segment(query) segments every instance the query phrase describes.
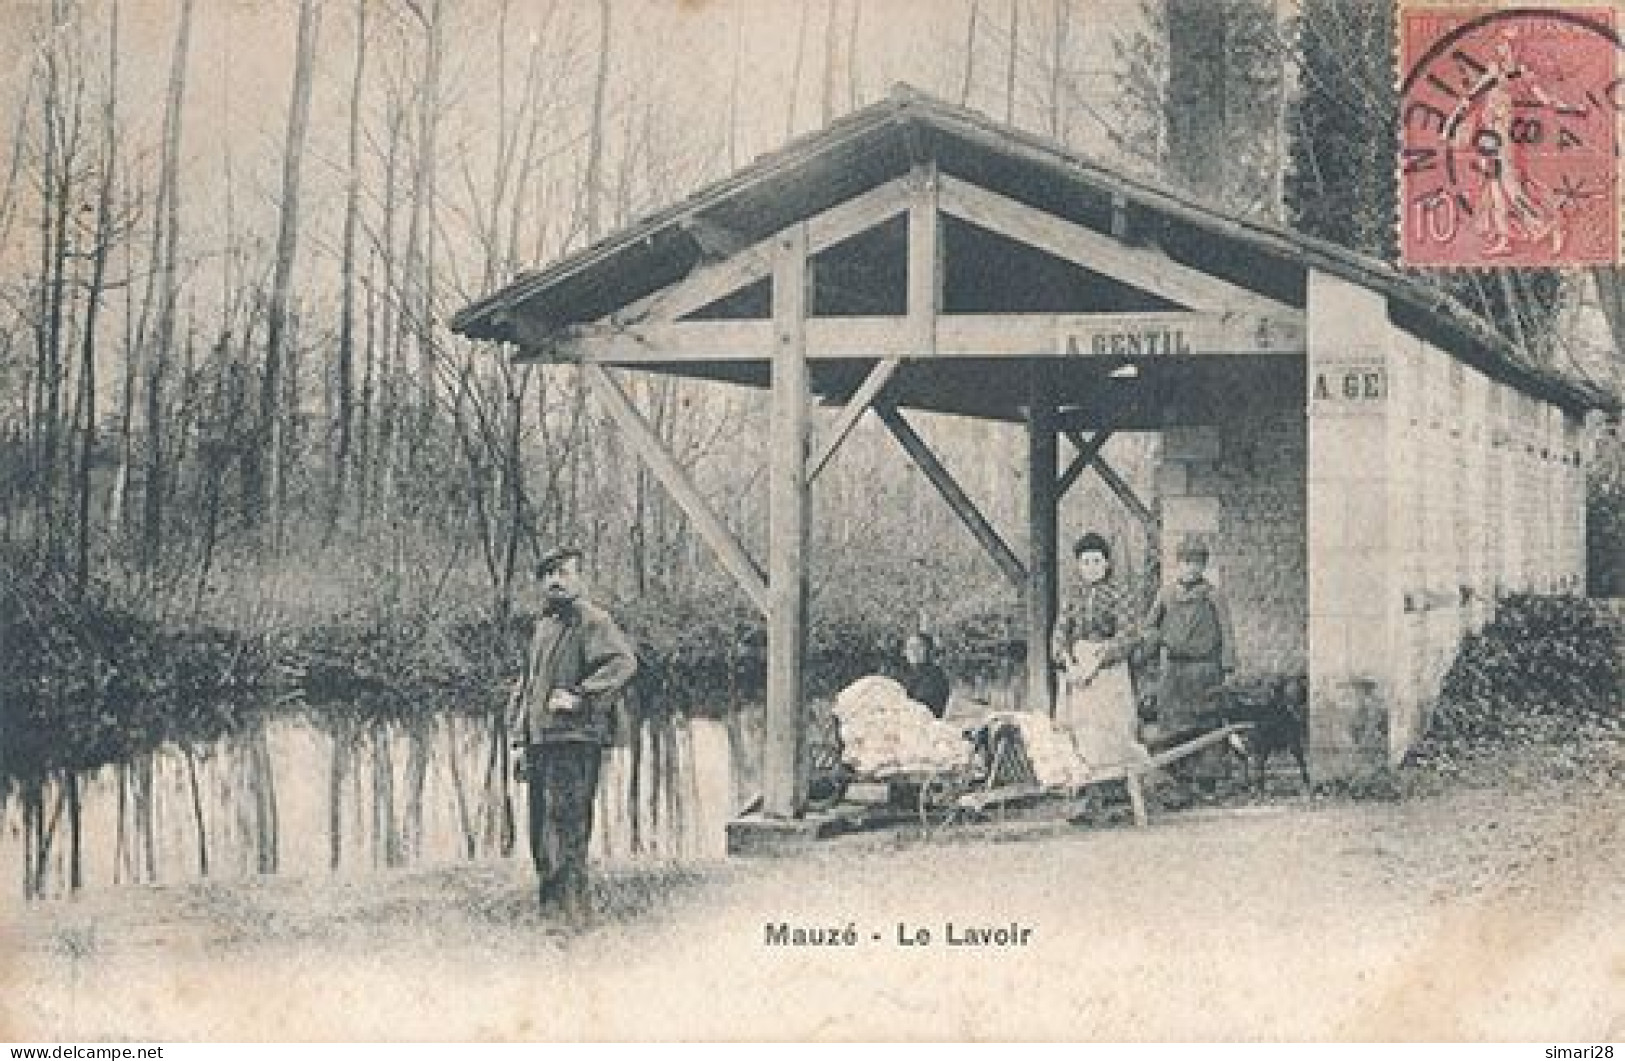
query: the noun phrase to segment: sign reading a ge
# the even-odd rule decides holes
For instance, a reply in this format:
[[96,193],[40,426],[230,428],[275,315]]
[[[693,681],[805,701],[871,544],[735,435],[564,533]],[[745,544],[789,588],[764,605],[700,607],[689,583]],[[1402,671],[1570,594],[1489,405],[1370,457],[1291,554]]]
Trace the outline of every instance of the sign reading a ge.
[[1311,399],[1317,402],[1353,403],[1379,402],[1386,399],[1388,391],[1385,368],[1380,365],[1349,365],[1314,369],[1311,387]]

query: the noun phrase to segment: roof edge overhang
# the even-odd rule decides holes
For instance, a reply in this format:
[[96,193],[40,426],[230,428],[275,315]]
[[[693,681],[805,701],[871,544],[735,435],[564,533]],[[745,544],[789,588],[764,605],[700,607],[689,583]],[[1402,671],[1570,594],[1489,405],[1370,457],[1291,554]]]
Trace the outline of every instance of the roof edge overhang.
[[[869,137],[896,132],[911,155],[928,154],[935,134],[963,138],[1013,161],[1120,199],[1135,209],[1178,222],[1211,237],[1300,268],[1320,270],[1385,296],[1393,325],[1436,344],[1465,363],[1574,413],[1600,409],[1619,416],[1621,401],[1597,386],[1575,382],[1527,361],[1510,341],[1448,294],[1397,271],[1379,259],[1261,220],[1227,215],[1185,193],[1111,170],[1042,136],[1000,123],[967,108],[954,106],[901,84],[884,100],[790,142],[734,173],[540,270],[519,275],[513,282],[457,311],[450,323],[451,330],[470,339],[511,343],[535,342],[538,323],[524,320],[523,307],[557,286],[595,270],[614,270],[617,260],[661,239],[670,239],[705,221],[706,215],[746,192],[767,185]],[[543,331],[580,321],[544,322]]]

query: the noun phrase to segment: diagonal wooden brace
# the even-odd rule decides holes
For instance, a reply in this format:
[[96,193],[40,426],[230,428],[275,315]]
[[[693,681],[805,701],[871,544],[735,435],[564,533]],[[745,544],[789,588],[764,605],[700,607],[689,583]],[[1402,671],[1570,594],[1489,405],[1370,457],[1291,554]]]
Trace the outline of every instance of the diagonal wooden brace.
[[1154,542],[1157,535],[1157,522],[1151,510],[1137,495],[1129,484],[1098,454],[1110,432],[1099,433],[1091,439],[1086,439],[1079,430],[1067,430],[1066,435],[1079,451],[1079,456],[1068,470],[1068,475],[1072,477],[1074,468],[1080,475],[1084,467],[1092,466],[1115,495],[1143,526]]
[[684,511],[701,537],[712,549],[743,591],[764,615],[768,609],[768,590],[765,575],[728,528],[714,512],[686,471],[667,450],[662,441],[625,392],[603,366],[588,364],[581,368],[593,392],[634,450]]
[[901,357],[888,357],[877,362],[843,409],[839,419],[808,463],[807,476],[809,482],[815,479],[834,455],[869,407],[878,397],[902,363]]
[[1085,439],[1079,431],[1067,431],[1067,436],[1078,450],[1077,454],[1057,482],[1056,493],[1057,498],[1064,497],[1082,474],[1097,458],[1102,448],[1113,434],[1109,431],[1099,431],[1091,438]]
[[1014,586],[1025,589],[1027,581],[1027,569],[924,441],[895,407],[886,403],[879,403],[874,406],[876,414],[971,532]]

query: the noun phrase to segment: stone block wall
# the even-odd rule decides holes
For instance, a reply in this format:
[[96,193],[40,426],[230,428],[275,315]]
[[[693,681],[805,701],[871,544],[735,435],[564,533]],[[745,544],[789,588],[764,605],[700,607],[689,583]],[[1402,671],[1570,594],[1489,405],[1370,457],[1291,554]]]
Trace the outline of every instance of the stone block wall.
[[1580,423],[1556,407],[1495,381],[1419,338],[1396,332],[1390,348],[1387,453],[1390,534],[1401,544],[1393,559],[1396,582],[1388,755],[1396,762],[1426,730],[1433,705],[1464,636],[1481,628],[1492,616],[1497,598],[1509,592],[1572,592],[1584,585],[1584,505]]
[[1157,475],[1162,513],[1162,554],[1169,572],[1176,545],[1186,534],[1199,533],[1212,547],[1211,578],[1227,595],[1236,629],[1238,665],[1242,672],[1307,673],[1306,423],[1300,403],[1287,407],[1263,398],[1232,411],[1218,426],[1170,429],[1163,434],[1162,458]]

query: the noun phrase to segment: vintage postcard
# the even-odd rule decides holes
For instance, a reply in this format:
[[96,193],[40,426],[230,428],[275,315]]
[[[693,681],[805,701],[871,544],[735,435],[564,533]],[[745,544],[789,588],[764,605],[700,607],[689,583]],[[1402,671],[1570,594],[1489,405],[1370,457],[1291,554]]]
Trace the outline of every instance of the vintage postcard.
[[1347,0],[0,0],[0,1039],[69,1056],[96,1044],[602,1041],[1531,1042],[1548,1057],[1606,1059],[1625,1034],[1625,488],[1619,6]]

